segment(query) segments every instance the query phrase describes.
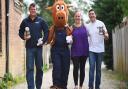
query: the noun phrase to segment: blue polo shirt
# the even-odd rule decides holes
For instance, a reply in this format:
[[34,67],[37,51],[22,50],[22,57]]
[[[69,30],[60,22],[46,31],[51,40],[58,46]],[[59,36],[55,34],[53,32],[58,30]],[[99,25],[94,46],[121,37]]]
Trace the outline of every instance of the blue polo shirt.
[[20,38],[24,40],[24,37],[25,27],[29,27],[30,31],[31,38],[30,39],[26,41],[26,48],[30,48],[37,47],[37,45],[38,39],[42,37],[43,35],[43,43],[45,43],[48,37],[48,26],[46,22],[40,17],[36,16],[37,17],[33,20],[31,20],[31,19],[28,15],[28,17],[24,19],[20,25],[19,34],[20,37],[22,37]]

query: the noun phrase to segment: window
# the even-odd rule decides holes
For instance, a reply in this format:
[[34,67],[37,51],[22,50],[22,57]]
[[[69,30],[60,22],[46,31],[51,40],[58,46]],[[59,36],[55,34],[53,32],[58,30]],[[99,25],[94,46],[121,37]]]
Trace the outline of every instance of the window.
[[22,14],[23,1],[24,0],[14,0],[14,3],[15,9],[18,13]]

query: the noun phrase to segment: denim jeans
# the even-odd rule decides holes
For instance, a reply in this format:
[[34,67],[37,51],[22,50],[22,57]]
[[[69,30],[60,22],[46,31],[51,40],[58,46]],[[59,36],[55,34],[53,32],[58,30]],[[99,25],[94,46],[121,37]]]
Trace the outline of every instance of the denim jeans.
[[53,85],[60,87],[63,89],[67,89],[68,76],[70,67],[70,54],[69,50],[61,50],[63,51],[59,50],[61,51],[55,50],[53,51],[51,51],[51,55],[53,66],[52,76],[53,80]]
[[[42,47],[40,48],[26,48],[26,78],[28,86],[28,89],[34,89],[36,83],[36,87],[37,89],[41,89],[42,82],[43,72],[42,68],[43,66],[42,51]],[[36,69],[35,84],[34,83],[34,64],[35,62]]]
[[100,88],[101,78],[101,66],[103,58],[103,52],[99,53],[91,52],[90,50],[89,55],[89,63],[90,67],[89,72],[89,87],[92,88],[93,88],[94,81],[94,77],[95,69],[96,67],[96,75],[95,78],[96,76],[95,81],[95,89],[99,89]]

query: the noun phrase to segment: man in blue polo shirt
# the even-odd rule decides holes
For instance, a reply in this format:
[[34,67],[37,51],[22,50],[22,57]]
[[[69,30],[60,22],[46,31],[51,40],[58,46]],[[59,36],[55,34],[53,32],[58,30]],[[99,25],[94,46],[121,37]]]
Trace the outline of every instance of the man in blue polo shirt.
[[[28,86],[28,89],[34,89],[35,85],[34,84],[34,62],[36,66],[36,72],[35,81],[36,87],[37,89],[41,89],[43,73],[42,67],[43,67],[42,50],[42,45],[43,44],[45,43],[47,39],[48,35],[48,28],[47,24],[42,18],[37,16],[36,10],[36,6],[33,2],[32,4],[30,4],[29,8],[29,12],[30,12],[29,16],[23,20],[20,26],[19,32],[19,36],[22,37],[20,38],[26,41],[26,69],[27,67],[26,72],[26,78]],[[42,44],[40,44],[38,44],[38,40],[42,38]],[[43,35],[44,33],[43,38],[42,37],[42,33]]]

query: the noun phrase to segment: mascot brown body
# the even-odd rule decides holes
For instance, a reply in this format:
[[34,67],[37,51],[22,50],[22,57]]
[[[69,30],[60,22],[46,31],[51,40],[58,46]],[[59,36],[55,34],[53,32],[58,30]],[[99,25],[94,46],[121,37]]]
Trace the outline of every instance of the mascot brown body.
[[69,71],[70,65],[70,52],[68,46],[69,43],[68,43],[66,39],[70,34],[71,36],[71,30],[69,26],[67,25],[68,19],[68,7],[70,7],[69,5],[65,4],[66,3],[62,0],[55,0],[55,2],[52,7],[50,7],[46,8],[52,11],[53,23],[53,25],[51,26],[49,30],[48,43],[52,44],[51,45],[51,57],[53,65],[52,77],[53,79],[53,85],[49,88],[52,89],[67,89],[67,83]]

